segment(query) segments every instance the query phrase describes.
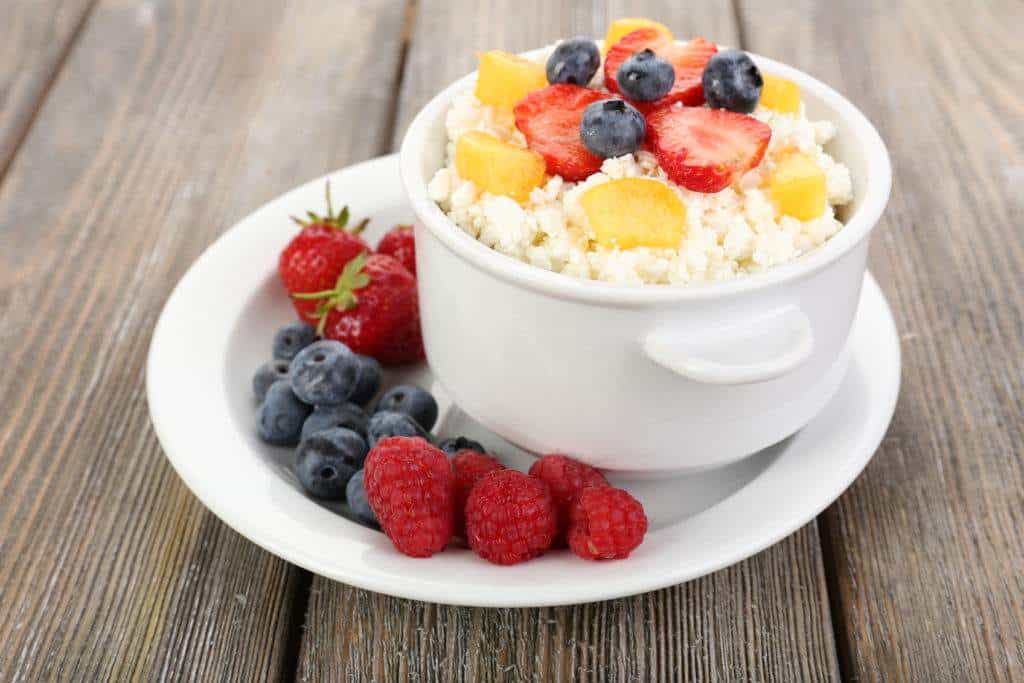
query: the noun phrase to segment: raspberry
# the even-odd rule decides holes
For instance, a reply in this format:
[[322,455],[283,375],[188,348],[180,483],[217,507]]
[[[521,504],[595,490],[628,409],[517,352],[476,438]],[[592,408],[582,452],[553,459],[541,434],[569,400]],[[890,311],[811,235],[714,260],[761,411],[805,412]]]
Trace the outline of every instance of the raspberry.
[[370,506],[385,533],[400,552],[413,557],[428,557],[444,548],[452,536],[454,509],[454,478],[449,460],[444,453],[420,437],[391,437],[380,440],[367,457],[364,467],[364,485]]
[[455,479],[455,514],[454,531],[455,535],[465,537],[465,523],[464,510],[466,501],[474,484],[486,474],[492,471],[504,469],[504,466],[491,456],[473,450],[465,449],[458,452],[452,460],[452,466]]
[[472,489],[467,500],[465,510],[466,528],[469,545],[478,555],[495,564],[516,564],[540,555],[549,548],[555,536],[557,527],[557,515],[548,487],[541,481],[514,470],[504,469],[486,473]]
[[558,513],[560,535],[568,528],[569,506],[579,491],[590,486],[609,486],[608,480],[597,469],[561,454],[548,454],[534,462],[529,471],[530,475],[543,481],[548,485]]
[[642,505],[626,491],[609,487],[591,487],[581,491],[571,505],[568,534],[568,543],[573,552],[583,558],[593,560],[626,558],[642,541],[647,529],[647,520]]

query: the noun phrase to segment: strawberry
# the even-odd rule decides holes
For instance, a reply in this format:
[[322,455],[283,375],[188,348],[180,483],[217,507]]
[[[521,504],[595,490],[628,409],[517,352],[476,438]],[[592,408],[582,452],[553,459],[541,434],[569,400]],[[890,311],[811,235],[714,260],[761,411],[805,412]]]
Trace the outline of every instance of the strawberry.
[[[328,182],[326,189],[327,214],[323,216],[307,211],[308,219],[292,218],[303,230],[287,245],[280,255],[278,266],[279,277],[289,293],[317,292],[333,287],[346,264],[358,254],[368,252],[370,247],[358,236],[368,224],[368,219],[364,219],[351,228],[347,227],[349,211],[347,206],[335,215],[331,201],[330,186]],[[293,304],[300,318],[315,324],[315,302],[302,299],[293,299]]]
[[589,151],[584,145],[580,136],[580,125],[583,113],[587,106],[597,101],[609,99],[607,93],[571,84],[555,84],[529,94],[514,107],[516,126],[525,135],[529,147],[544,157],[548,173],[561,176],[568,181],[580,181],[599,170],[603,160]]
[[412,275],[416,277],[415,246],[413,228],[409,225],[397,225],[380,239],[376,249],[378,253],[390,255],[399,261]]
[[606,87],[612,92],[621,93],[616,80],[617,73],[623,62],[634,54],[645,49],[650,49],[674,66],[676,80],[668,94],[655,102],[630,102],[645,114],[659,104],[679,101],[688,106],[697,106],[704,103],[702,76],[706,63],[717,51],[716,45],[698,36],[686,43],[681,44],[654,28],[642,28],[628,34],[608,50],[604,66],[604,78]]
[[728,186],[745,172],[759,164],[767,148],[771,135],[771,127],[750,116],[725,110],[678,106],[667,104],[656,108],[647,115],[647,131],[649,143],[659,163],[673,182],[693,191],[705,193],[717,192]]
[[324,338],[340,341],[348,346],[353,352],[374,357],[383,364],[401,364],[423,360],[424,353],[421,335],[416,280],[398,261],[388,255],[363,253],[356,256],[346,265],[331,289],[316,292],[292,294],[293,299],[312,303],[318,332]]

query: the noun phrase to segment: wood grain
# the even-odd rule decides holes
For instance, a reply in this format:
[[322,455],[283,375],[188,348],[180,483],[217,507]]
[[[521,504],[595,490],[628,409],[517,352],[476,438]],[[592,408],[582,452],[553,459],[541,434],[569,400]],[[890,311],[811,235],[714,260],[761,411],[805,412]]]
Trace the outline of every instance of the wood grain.
[[378,153],[386,144],[404,7],[400,2],[323,3],[316,0],[103,1],[95,8],[0,189],[0,385],[0,680],[216,679],[251,681],[292,677],[298,624],[304,604],[301,573],[227,529],[191,496],[166,462],[151,430],[144,395],[144,362],[154,322],[172,286],[207,243],[251,209],[311,176]]
[[818,541],[814,526],[810,524],[782,543],[739,565],[687,584],[631,598],[559,608],[502,610],[448,607],[387,597],[314,578],[298,678],[302,681],[374,680],[381,681],[696,681],[803,681],[835,679],[837,674]]
[[30,123],[88,14],[94,0],[5,0],[3,4],[3,20],[0,24],[0,179],[4,174],[11,159],[29,127]]
[[[767,552],[728,570],[685,585],[632,598],[564,608],[507,610],[456,608],[401,600],[361,591],[316,576],[313,581],[298,672],[302,681],[363,680],[511,681],[516,680],[722,680],[829,680],[838,676],[819,543],[814,523]],[[582,4],[502,0],[490,3],[421,1],[417,4],[398,108],[395,144],[417,110],[445,84],[474,68],[476,51],[491,48],[521,51],[572,34],[603,35],[610,17],[636,14],[659,17],[681,35],[704,34],[735,45],[739,39],[730,5],[711,2],[685,4],[662,2]]]
[[743,0],[741,12],[748,48],[804,68],[845,92],[873,120],[889,147],[895,171],[892,199],[872,246],[871,266],[890,299],[902,337],[903,383],[895,420],[869,469],[822,519],[830,548],[844,672],[850,679],[890,681],[1024,681],[1024,261],[1024,97],[1020,88],[1024,53],[1018,30],[1024,23],[1024,5],[1017,1],[988,3],[851,1],[829,4]]

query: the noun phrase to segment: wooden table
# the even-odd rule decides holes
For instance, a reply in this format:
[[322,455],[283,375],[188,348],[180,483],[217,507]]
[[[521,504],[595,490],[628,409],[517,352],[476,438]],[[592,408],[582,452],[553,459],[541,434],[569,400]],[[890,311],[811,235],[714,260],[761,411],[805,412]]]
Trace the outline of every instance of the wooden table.
[[[321,680],[741,680],[1024,681],[1024,133],[1024,3],[909,0],[679,2],[603,0],[572,4],[548,0],[3,0],[0,27],[0,600],[0,681],[140,679]],[[836,86],[870,115],[891,148],[895,174],[892,200],[873,242],[871,267],[894,307],[905,359],[902,390],[893,425],[866,473],[820,518],[756,557],[698,581],[631,598],[564,608],[505,610],[455,608],[388,598],[316,577],[264,552],[225,526],[196,501],[169,467],[150,427],[144,395],[144,358],[156,318],[173,284],[211,240],[253,208],[308,178],[394,149],[412,115],[436,89],[473,67],[475,51],[495,47],[518,51],[573,34],[602,35],[610,17],[656,16],[684,37],[699,34],[792,63]]]

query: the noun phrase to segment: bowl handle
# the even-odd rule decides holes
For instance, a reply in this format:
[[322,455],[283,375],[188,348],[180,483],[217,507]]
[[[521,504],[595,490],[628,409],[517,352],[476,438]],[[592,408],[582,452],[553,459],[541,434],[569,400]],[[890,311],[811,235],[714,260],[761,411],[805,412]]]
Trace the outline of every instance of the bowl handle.
[[649,359],[687,379],[708,384],[731,385],[761,382],[776,378],[795,370],[809,358],[813,352],[814,342],[810,321],[802,311],[793,306],[787,306],[742,324],[708,330],[682,338],[676,333],[661,331],[652,332],[642,341],[643,351]]

